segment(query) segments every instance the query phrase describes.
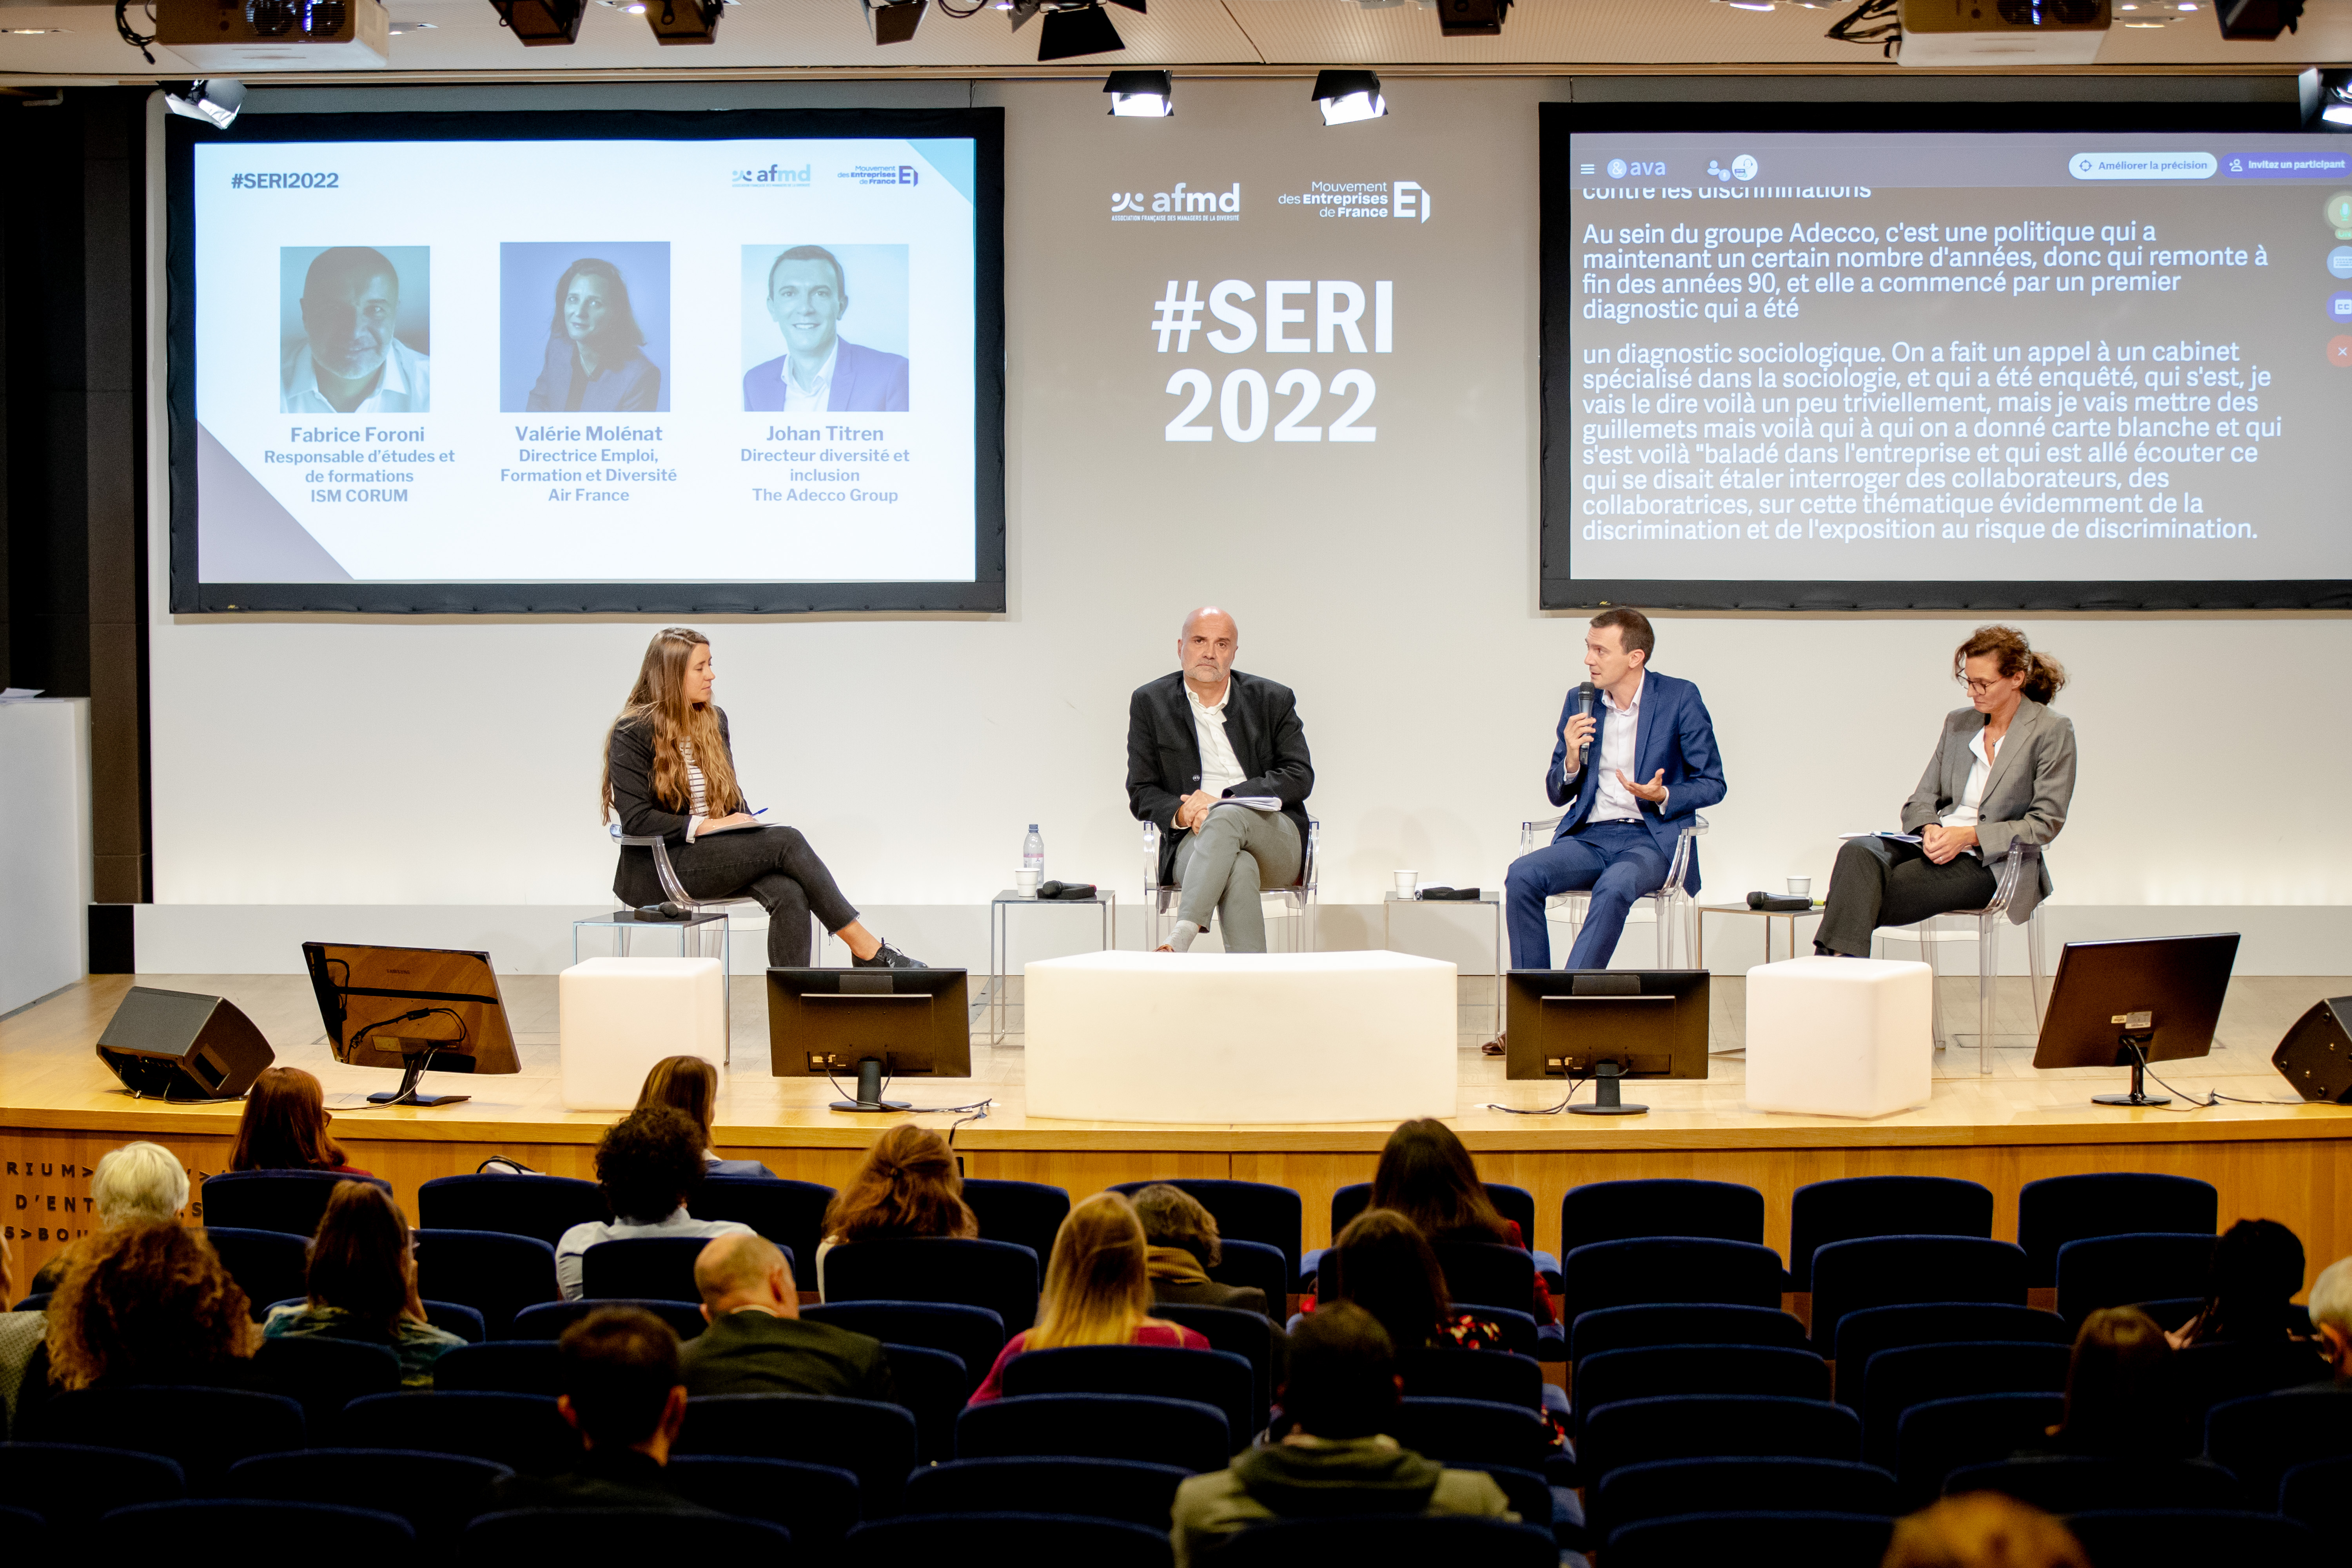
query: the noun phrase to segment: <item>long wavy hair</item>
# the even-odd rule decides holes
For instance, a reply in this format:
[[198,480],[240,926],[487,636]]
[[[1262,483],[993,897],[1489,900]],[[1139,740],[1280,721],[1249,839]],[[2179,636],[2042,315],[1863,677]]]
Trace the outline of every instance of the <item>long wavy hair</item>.
[[740,810],[744,803],[719,724],[719,711],[715,703],[689,704],[683,696],[685,677],[696,648],[709,646],[709,639],[693,629],[673,626],[656,633],[647,647],[638,677],[607,736],[600,794],[602,816],[608,820],[614,812],[610,761],[610,735],[624,724],[645,723],[652,730],[654,760],[651,784],[655,797],[671,810],[683,812],[691,801],[681,740],[689,743],[704,777],[708,808],[714,816]]
[[389,1339],[395,1335],[403,1319],[424,1322],[427,1317],[417,1291],[409,1228],[404,1216],[391,1196],[370,1182],[348,1181],[337,1184],[322,1216],[309,1255],[305,1286],[310,1305],[344,1310]]
[[2033,649],[2023,633],[2008,626],[1995,625],[1979,627],[1956,649],[1953,660],[1954,679],[1963,679],[1966,660],[1972,657],[1993,656],[2001,678],[2023,674],[2022,695],[2040,704],[2048,705],[2067,682],[2067,674],[2058,660]]
[[1391,1209],[1371,1207],[1344,1228],[1321,1266],[1328,1280],[1322,1292],[1324,1299],[1354,1302],[1381,1321],[1402,1355],[1424,1348],[1451,1310],[1444,1276],[1425,1237],[1409,1216]]
[[870,1239],[933,1237],[971,1238],[978,1235],[977,1219],[961,1196],[961,1181],[951,1152],[940,1134],[908,1124],[899,1124],[878,1137],[856,1173],[829,1204],[823,1225],[825,1236],[839,1242]]
[[138,1221],[99,1232],[79,1245],[45,1316],[52,1379],[65,1390],[79,1390],[104,1380],[114,1384],[186,1381],[194,1370],[250,1357],[259,1339],[247,1294],[233,1281],[204,1233],[169,1221]]
[[347,1163],[344,1149],[329,1134],[321,1085],[314,1076],[298,1068],[274,1067],[262,1070],[249,1089],[228,1165],[231,1171],[289,1169],[331,1169]]
[[1024,1343],[1030,1349],[1128,1343],[1138,1327],[1150,1320],[1153,1296],[1148,1272],[1146,1232],[1130,1201],[1121,1194],[1106,1190],[1076,1205],[1056,1233],[1034,1323]]
[[1479,1179],[1471,1155],[1452,1130],[1433,1118],[1405,1121],[1392,1131],[1381,1155],[1372,1184],[1370,1206],[1394,1210],[1407,1216],[1432,1240],[1479,1240],[1500,1244],[1510,1241],[1510,1227],[1494,1206]]

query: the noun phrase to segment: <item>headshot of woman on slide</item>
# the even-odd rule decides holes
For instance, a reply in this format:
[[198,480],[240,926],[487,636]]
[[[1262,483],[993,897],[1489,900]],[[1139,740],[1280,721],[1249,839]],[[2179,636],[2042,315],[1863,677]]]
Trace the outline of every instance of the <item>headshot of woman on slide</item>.
[[[1971,703],[1948,715],[1926,771],[1901,814],[1902,832],[1921,838],[1916,845],[1880,836],[1849,839],[1839,852],[1815,942],[1817,953],[1868,957],[1874,928],[1905,926],[1937,914],[1983,908],[1998,889],[1998,867],[2014,842],[2047,847],[2065,823],[2076,774],[2076,747],[2071,721],[2047,707],[2067,680],[2063,668],[2010,626],[1980,626],[1954,654],[1954,670]],[[2045,852],[2014,891],[2007,910],[2011,921],[2021,923],[2053,887]]]
[[661,371],[641,351],[646,339],[633,312],[627,285],[614,263],[593,258],[573,261],[558,280],[544,366],[527,400],[528,411],[572,412],[654,411],[659,406]]
[[[691,629],[674,627],[656,633],[646,651],[639,676],[608,735],[601,795],[604,815],[631,837],[662,837],[676,873],[689,896],[702,901],[750,896],[769,913],[768,952],[771,967],[806,967],[810,961],[809,915],[813,912],[847,946],[857,967],[925,968],[866,930],[801,832],[785,826],[763,826],[748,812],[732,762],[727,717],[713,700],[713,666],[709,641]],[[623,847],[613,888],[618,900],[635,909],[665,898],[649,847]]]

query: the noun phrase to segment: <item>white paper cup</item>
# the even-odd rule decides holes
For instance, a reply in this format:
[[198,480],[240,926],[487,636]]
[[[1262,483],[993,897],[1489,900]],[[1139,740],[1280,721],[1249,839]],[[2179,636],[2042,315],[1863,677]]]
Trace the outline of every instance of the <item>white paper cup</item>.
[[1807,877],[1791,877],[1787,879],[1788,892],[1793,896],[1810,896],[1811,879]]
[[1401,898],[1413,895],[1417,886],[1418,871],[1410,869],[1392,870],[1394,890]]
[[1015,872],[1015,889],[1025,895],[1034,895],[1039,886],[1040,876],[1038,872],[1024,868]]

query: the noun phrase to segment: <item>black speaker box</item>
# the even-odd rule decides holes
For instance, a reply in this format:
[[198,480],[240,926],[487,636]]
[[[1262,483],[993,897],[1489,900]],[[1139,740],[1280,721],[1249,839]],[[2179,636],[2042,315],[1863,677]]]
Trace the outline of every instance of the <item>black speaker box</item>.
[[256,1026],[236,1007],[221,997],[134,986],[130,990],[97,1044],[97,1055],[133,1094],[177,1100],[236,1099],[274,1059],[274,1052]]
[[2352,1104],[2352,995],[2316,1002],[2285,1034],[2272,1058],[2273,1064],[2305,1100]]

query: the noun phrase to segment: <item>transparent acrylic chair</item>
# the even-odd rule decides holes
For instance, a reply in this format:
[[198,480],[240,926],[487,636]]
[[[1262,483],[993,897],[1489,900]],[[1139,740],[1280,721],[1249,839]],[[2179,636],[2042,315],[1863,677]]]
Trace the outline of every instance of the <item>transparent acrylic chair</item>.
[[[1940,979],[1936,949],[1946,941],[1972,941],[1977,943],[1979,1075],[1991,1074],[1995,997],[1999,973],[1998,944],[2000,925],[2018,922],[2007,918],[2012,899],[2026,875],[2039,876],[2041,847],[2013,838],[2009,852],[1998,868],[1996,889],[1992,900],[1980,909],[1932,917],[1906,927],[1884,928],[1875,934],[1885,941],[1917,942],[1921,958]],[[2036,903],[2025,924],[2036,1033],[2045,1007],[2042,911],[2046,900]],[[1958,1037],[1945,1029],[1939,1005],[1933,1013],[1937,1049],[1943,1050]],[[1972,922],[1955,926],[1939,926],[1938,921]]]
[[[1708,825],[1704,816],[1695,816],[1693,824],[1681,830],[1664,883],[1654,892],[1646,896],[1653,908],[1657,935],[1656,966],[1661,969],[1674,968],[1677,938],[1685,955],[1696,952],[1696,908],[1685,887],[1694,856],[1696,837],[1707,832]],[[1523,822],[1520,839],[1520,854],[1524,856],[1548,846],[1562,816]],[[1589,890],[1574,890],[1551,896],[1547,901],[1547,910],[1567,908],[1571,932],[1580,931],[1591,900]]]
[[[644,848],[651,850],[657,879],[667,901],[690,911],[724,913],[742,905],[759,909],[758,901],[747,895],[716,900],[697,900],[687,892],[675,870],[666,840],[658,836],[626,836],[618,823],[607,824],[610,836],[616,847]],[[827,934],[820,920],[811,914],[811,963],[821,961]],[[629,932],[625,926],[618,936],[620,955],[628,956]]]
[[[1261,889],[1261,907],[1271,902],[1278,907],[1265,911],[1276,920],[1294,916],[1298,923],[1292,928],[1292,952],[1316,952],[1314,922],[1319,878],[1318,856],[1319,820],[1309,817],[1299,879],[1289,887]],[[1160,947],[1181,905],[1181,886],[1160,882],[1159,869],[1161,836],[1155,823],[1142,825],[1146,875],[1144,886],[1145,944],[1147,951]]]

